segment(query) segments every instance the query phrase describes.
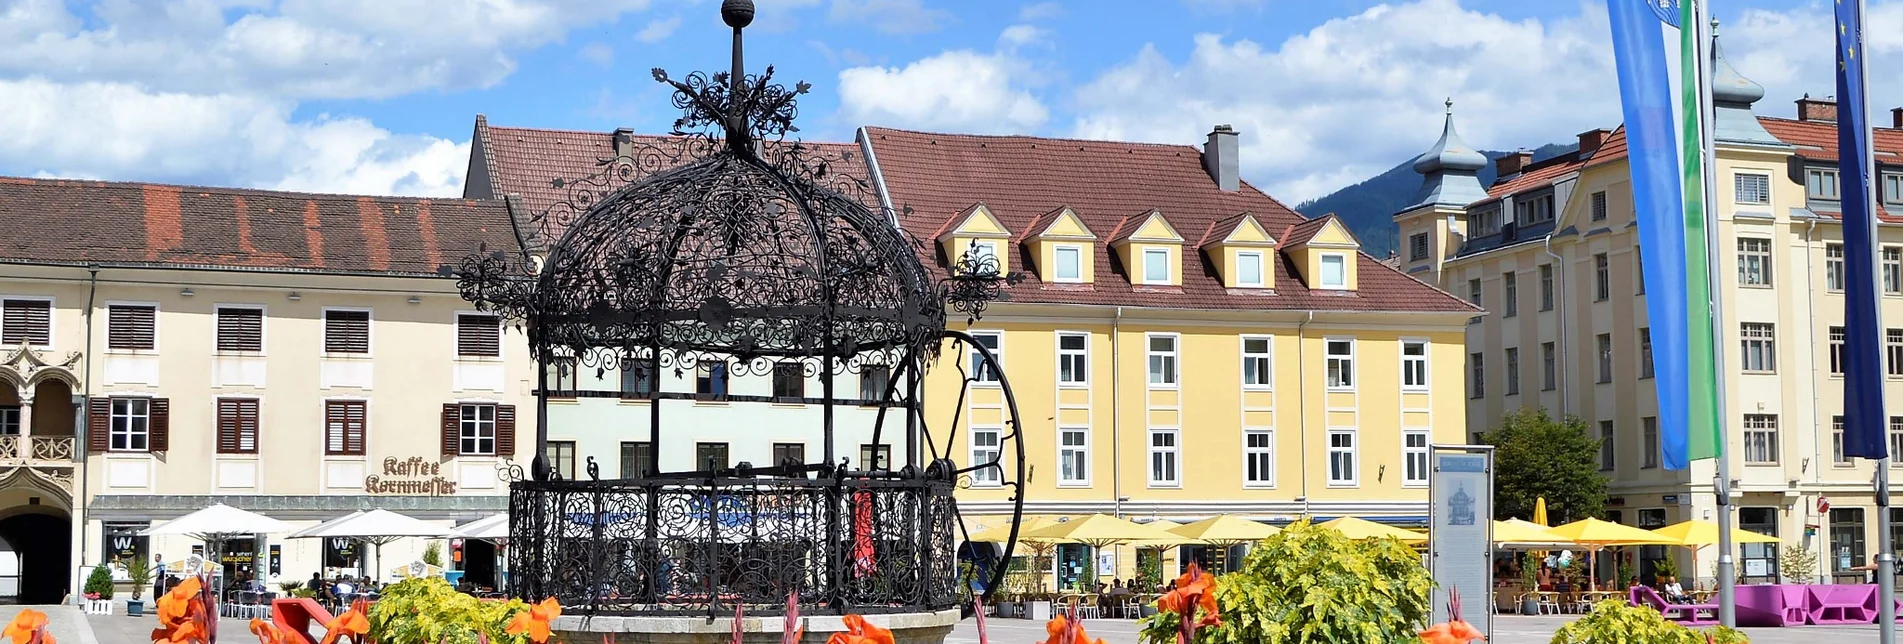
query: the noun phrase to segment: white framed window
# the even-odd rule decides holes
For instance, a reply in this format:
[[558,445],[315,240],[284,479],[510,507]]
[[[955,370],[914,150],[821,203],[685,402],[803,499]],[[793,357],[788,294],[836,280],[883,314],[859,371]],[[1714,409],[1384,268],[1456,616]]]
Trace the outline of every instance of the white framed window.
[[[976,347],[968,347],[968,373],[975,383],[990,383],[994,384],[998,382],[998,374],[985,363],[982,355]],[[969,333],[975,342],[990,351],[994,359],[1001,365],[1005,359],[1002,350],[1002,336],[1001,332],[981,331],[974,331]]]
[[1171,334],[1149,334],[1146,341],[1147,349],[1148,381],[1151,388],[1174,388],[1178,383],[1178,336]]
[[1150,459],[1149,476],[1149,486],[1154,487],[1174,487],[1180,485],[1179,471],[1180,457],[1179,432],[1175,429],[1153,429],[1149,431],[1150,437],[1148,454]]
[[1741,205],[1761,205],[1770,203],[1770,176],[1766,174],[1741,172],[1734,175],[1734,201]]
[[1053,281],[1060,282],[1082,282],[1081,272],[1082,252],[1081,247],[1073,245],[1059,245],[1053,247]]
[[1826,261],[1826,286],[1828,291],[1835,292],[1840,292],[1844,290],[1845,282],[1844,246],[1839,243],[1826,243],[1824,253]]
[[1087,386],[1089,379],[1089,334],[1077,332],[1057,332],[1058,352],[1058,381],[1061,386]]
[[1748,323],[1741,323],[1742,371],[1766,373],[1775,372],[1776,366],[1775,327],[1770,323]]
[[[973,427],[970,432],[970,461],[968,466],[976,466],[999,461],[1001,457],[1001,430],[994,427]],[[971,471],[973,486],[986,487],[995,487],[1002,483],[1002,469],[995,465]]]
[[1745,429],[1744,440],[1744,459],[1747,464],[1774,464],[1778,462],[1778,417],[1774,414],[1746,414],[1744,418]]
[[1403,459],[1404,463],[1403,486],[1424,486],[1428,484],[1429,476],[1429,463],[1430,435],[1427,429],[1412,429],[1403,431]]
[[1428,341],[1417,339],[1402,339],[1402,389],[1414,391],[1425,391],[1429,386]]
[[1355,370],[1354,339],[1326,339],[1325,344],[1325,357],[1327,388],[1334,390],[1353,390],[1355,380]]
[[1273,338],[1266,336],[1243,336],[1241,340],[1242,348],[1242,381],[1245,389],[1260,390],[1272,389],[1273,382]]
[[[1894,454],[1903,453],[1903,416],[1890,416],[1889,420],[1887,436],[1889,453]],[[1890,466],[1895,467],[1896,463],[1893,462]]]
[[1828,350],[1829,362],[1829,374],[1840,376],[1844,374],[1844,357],[1843,353],[1846,337],[1845,327],[1839,326],[1833,326],[1828,329],[1829,346]]
[[1259,287],[1264,286],[1263,255],[1262,251],[1238,251],[1236,267],[1237,273],[1236,280],[1237,286],[1250,287]]
[[1845,421],[1843,415],[1832,416],[1832,465],[1842,467],[1848,467],[1852,465],[1852,460],[1845,454]]
[[1275,483],[1274,442],[1274,432],[1270,429],[1247,428],[1244,432],[1244,482],[1246,487],[1273,487]]
[[994,262],[999,258],[997,242],[989,240],[974,240],[970,242],[970,251],[975,259],[979,260],[979,265],[983,266],[987,260]]
[[1328,433],[1328,459],[1329,463],[1328,486],[1351,486],[1358,485],[1358,457],[1356,445],[1356,431],[1347,429],[1330,429]]
[[1742,237],[1736,240],[1738,259],[1738,279],[1740,285],[1751,286],[1773,286],[1773,273],[1771,243],[1770,239]]
[[140,397],[115,397],[111,399],[109,447],[110,451],[133,451],[142,452],[149,450],[151,421],[150,407],[151,399]]
[[460,455],[491,455],[496,454],[497,406],[493,404],[463,404],[459,415],[460,429]]
[[1090,482],[1089,461],[1089,433],[1087,428],[1061,428],[1059,432],[1059,484],[1070,486],[1088,486]]
[[1903,329],[1890,328],[1886,330],[1885,343],[1886,365],[1886,374],[1890,377],[1903,376]]
[[1144,283],[1149,284],[1168,284],[1170,280],[1169,253],[1166,249],[1144,249],[1142,254]]
[[1346,277],[1346,255],[1341,253],[1323,253],[1320,258],[1320,287],[1326,289],[1343,289],[1347,288]]
[[1895,247],[1882,247],[1881,252],[1881,262],[1883,290],[1885,294],[1903,294],[1903,248]]

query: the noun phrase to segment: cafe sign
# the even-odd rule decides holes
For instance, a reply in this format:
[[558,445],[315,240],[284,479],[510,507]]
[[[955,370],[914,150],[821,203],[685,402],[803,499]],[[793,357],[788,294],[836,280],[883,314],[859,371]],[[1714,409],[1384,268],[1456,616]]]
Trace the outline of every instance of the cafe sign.
[[370,494],[435,496],[452,495],[456,493],[456,483],[442,476],[440,472],[441,463],[419,457],[412,457],[406,460],[400,460],[395,457],[388,457],[383,461],[381,475],[373,475],[365,477],[365,491]]

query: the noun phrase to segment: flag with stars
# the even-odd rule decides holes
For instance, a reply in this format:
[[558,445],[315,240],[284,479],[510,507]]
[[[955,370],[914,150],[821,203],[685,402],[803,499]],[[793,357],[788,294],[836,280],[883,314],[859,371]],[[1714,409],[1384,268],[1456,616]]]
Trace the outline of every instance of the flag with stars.
[[1877,218],[1871,199],[1870,130],[1867,119],[1861,1],[1857,0],[1835,0],[1838,107],[1837,111],[1838,151],[1845,253],[1844,428],[1844,455],[1878,460],[1887,457],[1884,393],[1883,341],[1879,308]]

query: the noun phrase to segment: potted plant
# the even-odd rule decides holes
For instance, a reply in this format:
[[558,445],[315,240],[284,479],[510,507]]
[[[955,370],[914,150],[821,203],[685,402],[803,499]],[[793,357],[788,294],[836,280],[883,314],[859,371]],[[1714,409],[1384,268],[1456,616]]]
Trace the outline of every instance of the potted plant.
[[142,599],[143,590],[153,581],[154,572],[149,561],[142,556],[134,556],[126,564],[127,577],[131,584],[130,592],[132,597],[127,601],[126,608],[127,616],[138,617],[144,616],[144,605]]
[[1618,564],[1616,571],[1617,583],[1617,588],[1624,589],[1629,589],[1637,584],[1636,573],[1632,565],[1626,562],[1622,562]]
[[94,567],[84,585],[83,592],[87,602],[85,608],[87,613],[98,614],[106,614],[110,610],[109,603],[114,593],[114,584],[111,569],[103,562]]
[[1522,554],[1521,576],[1525,593],[1520,597],[1520,615],[1534,615],[1539,613],[1538,599],[1532,593],[1538,590],[1538,574],[1542,561],[1531,553]]
[[1662,585],[1667,578],[1673,578],[1678,576],[1678,572],[1676,567],[1675,558],[1669,555],[1657,561],[1654,565],[1654,586]]

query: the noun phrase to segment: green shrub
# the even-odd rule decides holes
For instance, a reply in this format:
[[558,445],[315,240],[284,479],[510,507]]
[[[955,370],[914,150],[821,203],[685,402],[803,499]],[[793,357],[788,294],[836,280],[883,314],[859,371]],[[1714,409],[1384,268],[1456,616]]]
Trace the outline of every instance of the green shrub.
[[[1664,619],[1659,612],[1651,608],[1630,606],[1623,600],[1614,599],[1600,602],[1584,617],[1560,628],[1551,640],[1551,644],[1621,644],[1642,642],[1648,644],[1705,644],[1707,633]],[[1748,644],[1749,640],[1743,633],[1720,625],[1709,632],[1716,644]]]
[[526,636],[506,634],[506,627],[516,614],[528,608],[521,600],[483,600],[458,592],[443,579],[432,577],[411,579],[386,587],[369,612],[370,638],[381,644],[477,644],[479,632],[495,644],[527,644]]
[[[1394,539],[1351,540],[1332,530],[1313,527],[1303,521],[1264,541],[1245,558],[1240,569],[1217,578],[1216,597],[1223,625],[1197,630],[1196,644],[1320,644],[1338,642],[1418,642],[1417,633],[1430,613],[1430,592],[1434,584],[1417,551]],[[1174,643],[1180,617],[1168,612],[1144,620],[1139,639],[1150,644]]]
[[429,541],[420,558],[425,564],[439,568],[443,567],[441,545],[439,541]]
[[105,563],[100,563],[92,570],[83,587],[83,592],[89,594],[97,594],[100,599],[108,600],[113,598],[114,592],[113,580],[111,571]]

